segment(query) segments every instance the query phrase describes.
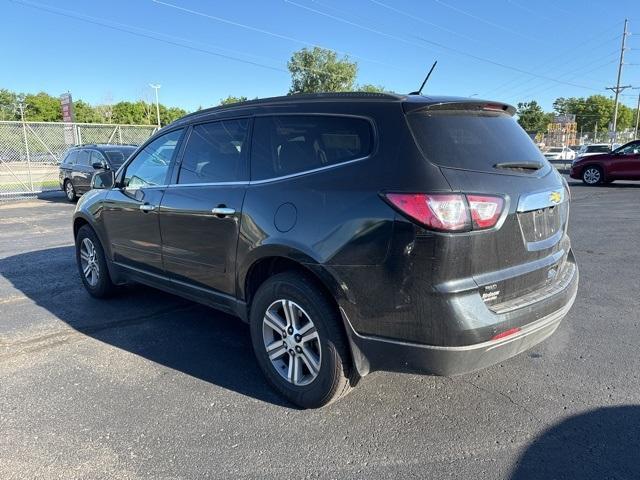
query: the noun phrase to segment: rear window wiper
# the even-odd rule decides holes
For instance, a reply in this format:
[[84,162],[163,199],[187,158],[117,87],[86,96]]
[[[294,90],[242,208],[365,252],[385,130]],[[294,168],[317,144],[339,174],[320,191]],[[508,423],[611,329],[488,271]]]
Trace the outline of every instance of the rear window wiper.
[[493,168],[500,169],[530,170],[535,171],[540,169],[544,166],[542,163],[535,161],[515,161],[513,162],[503,162],[495,164]]

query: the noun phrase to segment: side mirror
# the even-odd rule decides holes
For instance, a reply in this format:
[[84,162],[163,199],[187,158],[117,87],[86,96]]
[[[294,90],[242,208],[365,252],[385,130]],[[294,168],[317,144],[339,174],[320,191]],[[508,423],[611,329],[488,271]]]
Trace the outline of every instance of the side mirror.
[[107,169],[107,167],[106,163],[102,161],[97,161],[99,162],[94,162],[92,163],[92,167],[97,170],[100,169]]
[[102,172],[98,172],[94,174],[92,179],[91,186],[94,189],[109,189],[113,188],[115,181],[115,173],[111,170],[107,170]]

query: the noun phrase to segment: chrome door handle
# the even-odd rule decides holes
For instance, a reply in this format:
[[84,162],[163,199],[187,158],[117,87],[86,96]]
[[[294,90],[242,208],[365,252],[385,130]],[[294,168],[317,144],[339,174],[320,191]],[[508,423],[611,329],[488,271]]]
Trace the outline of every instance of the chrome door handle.
[[212,209],[212,213],[215,215],[220,216],[229,216],[235,214],[235,209],[231,208],[223,207],[217,207]]
[[157,206],[148,204],[143,204],[139,206],[139,209],[145,213],[153,211],[157,208],[155,207]]

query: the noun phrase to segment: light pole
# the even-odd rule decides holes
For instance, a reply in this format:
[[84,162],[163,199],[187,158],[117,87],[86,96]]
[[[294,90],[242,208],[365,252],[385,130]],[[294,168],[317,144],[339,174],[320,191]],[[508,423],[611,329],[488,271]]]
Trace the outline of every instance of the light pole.
[[159,129],[161,126],[160,119],[159,104],[158,91],[161,87],[161,85],[159,84],[149,84],[149,86],[155,90],[156,107],[157,119],[157,125]]

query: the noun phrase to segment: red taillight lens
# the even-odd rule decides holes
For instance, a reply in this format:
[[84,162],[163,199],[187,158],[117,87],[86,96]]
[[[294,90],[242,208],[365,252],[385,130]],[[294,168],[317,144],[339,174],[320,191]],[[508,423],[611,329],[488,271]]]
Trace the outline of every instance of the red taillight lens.
[[460,194],[413,194],[389,193],[385,196],[391,203],[402,212],[425,226],[432,229],[444,231],[455,231],[468,230],[470,227],[470,219],[469,214],[464,196]]
[[495,335],[490,339],[492,340],[496,340],[508,337],[517,333],[521,331],[519,327],[515,327]]
[[388,201],[400,211],[419,223],[430,229],[451,232],[486,229],[495,226],[502,213],[504,201],[501,197],[480,195],[404,193],[388,193],[384,195]]
[[474,229],[482,229],[491,228],[496,225],[502,213],[504,201],[501,197],[493,196],[471,195],[467,195],[468,202]]

